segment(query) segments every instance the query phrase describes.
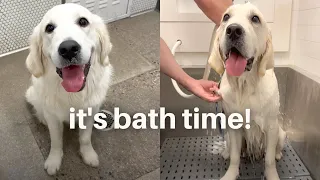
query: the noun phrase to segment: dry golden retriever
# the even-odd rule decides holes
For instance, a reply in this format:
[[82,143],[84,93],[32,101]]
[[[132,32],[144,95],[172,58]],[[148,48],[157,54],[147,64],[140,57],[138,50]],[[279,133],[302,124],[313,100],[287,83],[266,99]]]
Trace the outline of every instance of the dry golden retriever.
[[[79,5],[73,4],[63,4],[54,7],[46,13],[42,20],[35,28],[31,37],[30,48],[30,52],[26,60],[26,65],[28,69],[32,74],[32,84],[26,92],[27,101],[32,104],[36,111],[36,115],[41,122],[47,125],[50,133],[51,147],[49,155],[45,162],[45,168],[50,175],[55,174],[59,169],[61,164],[63,153],[63,122],[69,122],[70,107],[86,110],[90,106],[93,114],[97,113],[105,99],[112,75],[112,66],[110,65],[108,55],[112,47],[107,29],[102,19],[85,8]],[[84,119],[85,130],[79,129],[80,152],[85,163],[91,166],[99,166],[99,161],[98,156],[91,144],[91,137],[94,120],[92,117]]]

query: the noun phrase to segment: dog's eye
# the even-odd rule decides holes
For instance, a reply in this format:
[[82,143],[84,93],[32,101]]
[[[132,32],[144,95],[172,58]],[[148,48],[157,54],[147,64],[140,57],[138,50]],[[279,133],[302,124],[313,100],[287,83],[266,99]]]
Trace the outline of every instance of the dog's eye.
[[79,26],[84,27],[88,26],[89,24],[88,20],[85,18],[80,18],[78,21]]
[[260,23],[260,20],[258,16],[253,16],[252,18],[252,22],[256,23]]
[[53,24],[48,24],[45,29],[45,32],[50,33],[54,31],[55,27]]
[[223,21],[228,21],[230,17],[230,15],[229,14],[225,14],[223,18]]

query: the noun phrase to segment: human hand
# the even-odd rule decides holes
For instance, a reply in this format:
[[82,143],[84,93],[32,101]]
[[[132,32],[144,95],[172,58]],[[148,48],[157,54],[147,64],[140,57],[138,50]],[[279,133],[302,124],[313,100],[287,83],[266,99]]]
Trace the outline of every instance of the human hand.
[[194,0],[195,2],[198,6],[208,18],[212,20],[216,25],[219,25],[221,20],[224,13],[227,9],[229,7],[233,4],[233,1],[231,0]]
[[218,85],[216,82],[207,80],[202,80],[204,79],[198,80],[193,79],[186,83],[186,88],[194,94],[199,97],[209,102],[216,102],[220,100],[221,100],[221,96],[218,95],[214,93],[214,91],[218,91]]

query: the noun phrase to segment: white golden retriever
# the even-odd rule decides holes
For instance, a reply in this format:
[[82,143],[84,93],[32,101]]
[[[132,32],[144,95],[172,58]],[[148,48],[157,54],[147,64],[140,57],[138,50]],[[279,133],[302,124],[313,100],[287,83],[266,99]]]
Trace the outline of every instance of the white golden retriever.
[[[26,60],[27,69],[32,73],[32,84],[26,92],[27,101],[32,104],[36,111],[36,115],[41,122],[47,125],[50,133],[51,145],[50,152],[44,166],[49,175],[54,175],[59,169],[61,164],[63,153],[63,122],[69,122],[70,107],[74,107],[76,110],[91,107],[93,115],[98,112],[100,107],[105,99],[111,78],[112,74],[112,66],[110,65],[108,55],[112,47],[107,29],[102,19],[85,8],[79,5],[73,4],[62,4],[54,7],[46,13],[41,22],[36,26],[30,39],[30,52]],[[79,130],[80,152],[85,163],[94,167],[99,165],[99,161],[98,156],[92,146],[91,139],[92,129],[94,121],[92,117],[88,117],[84,119],[85,130]]]
[[265,175],[268,180],[278,180],[279,178],[276,168],[275,159],[280,159],[282,155],[281,151],[283,147],[285,139],[285,133],[279,125],[278,119],[279,111],[279,94],[277,80],[273,68],[274,65],[271,33],[260,11],[253,4],[248,3],[240,5],[233,5],[226,11],[221,21],[221,25],[217,30],[211,55],[208,61],[212,68],[221,75],[223,74],[219,92],[223,99],[222,104],[226,115],[237,112],[245,116],[245,109],[251,109],[251,125],[250,129],[243,128],[238,130],[231,129],[227,129],[227,147],[223,154],[225,158],[230,158],[230,164],[228,169],[222,180],[235,180],[239,174],[239,170],[241,151],[244,148],[246,154],[255,159],[259,159],[265,154]]

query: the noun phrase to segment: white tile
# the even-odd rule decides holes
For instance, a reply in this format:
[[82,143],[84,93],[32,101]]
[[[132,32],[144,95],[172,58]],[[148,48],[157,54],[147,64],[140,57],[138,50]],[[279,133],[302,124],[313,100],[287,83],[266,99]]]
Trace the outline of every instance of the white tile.
[[300,54],[297,54],[293,52],[290,52],[289,60],[291,64],[291,65],[295,65],[296,63],[296,61],[298,61],[300,57]]
[[[298,6],[299,10],[304,10],[308,9],[319,8],[320,6],[320,1],[318,0],[300,0],[299,4]],[[295,1],[297,0],[293,0]]]
[[319,50],[320,52],[320,42],[313,42],[304,40],[300,40],[301,55],[310,57],[316,59],[318,59],[320,62]]
[[278,53],[274,53],[274,58],[275,66],[282,66],[286,65],[285,66],[293,64],[293,62],[290,58],[290,53],[288,52],[276,52]]
[[299,15],[299,11],[292,11],[291,22],[291,26],[294,27],[298,25],[298,23],[299,17],[298,19]]
[[301,0],[293,0],[292,4],[293,2],[293,11],[295,11],[299,10],[299,1]]
[[313,9],[298,11],[300,12],[298,18],[298,25],[320,25],[320,8],[315,8],[317,9]]
[[293,65],[297,58],[299,58],[300,52],[300,46],[298,42],[300,42],[295,38],[293,39],[291,39],[290,47],[289,56],[289,64]]
[[302,25],[298,25],[297,29],[296,38],[302,40],[306,40],[307,34],[307,30],[308,26]]
[[298,26],[297,24],[299,11],[294,11],[292,12],[291,25],[291,30],[290,34],[291,32],[290,39],[290,50],[288,51],[291,51],[293,46],[295,46],[296,42],[296,39],[298,39]]
[[320,26],[305,26],[304,29],[305,27],[304,38],[306,40],[316,42],[320,42]]
[[320,60],[312,58],[305,56],[301,56],[298,61],[295,61],[295,65],[304,70],[305,70],[310,73],[319,77],[320,77],[320,72],[318,68],[320,67]]

